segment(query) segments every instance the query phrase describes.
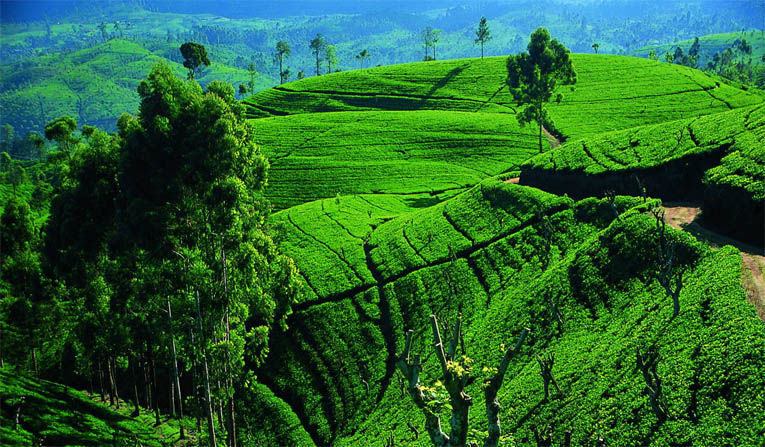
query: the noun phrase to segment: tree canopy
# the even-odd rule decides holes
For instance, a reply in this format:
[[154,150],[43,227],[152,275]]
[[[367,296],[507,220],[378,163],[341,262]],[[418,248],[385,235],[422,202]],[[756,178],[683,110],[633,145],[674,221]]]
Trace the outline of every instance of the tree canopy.
[[201,44],[191,42],[183,43],[180,48],[181,53],[184,59],[183,65],[189,70],[188,77],[190,79],[194,79],[196,70],[203,65],[208,67],[211,63],[208,57],[206,48]]
[[542,151],[542,127],[546,126],[553,131],[552,123],[544,106],[555,95],[554,100],[559,103],[564,96],[560,93],[555,94],[558,85],[571,85],[576,83],[576,74],[570,56],[570,51],[555,39],[551,39],[549,32],[544,28],[540,27],[531,34],[527,50],[516,55],[509,56],[507,62],[508,76],[506,82],[516,102],[522,107],[516,114],[517,121],[522,125],[535,121],[539,126],[539,150]]
[[475,45],[480,43],[481,47],[481,59],[484,55],[484,46],[486,42],[490,41],[494,37],[492,37],[488,26],[486,17],[481,17],[478,27],[475,33],[477,38],[474,41]]

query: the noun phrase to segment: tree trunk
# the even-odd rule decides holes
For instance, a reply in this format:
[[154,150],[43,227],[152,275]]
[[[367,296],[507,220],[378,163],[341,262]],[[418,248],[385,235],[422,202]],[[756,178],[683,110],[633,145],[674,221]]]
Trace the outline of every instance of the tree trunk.
[[140,415],[139,399],[138,384],[138,374],[136,373],[136,369],[135,360],[131,361],[132,367],[131,369],[133,377],[134,399],[134,411],[131,417],[136,417]]
[[200,304],[199,294],[198,290],[195,291],[196,299],[196,310],[199,334],[199,338],[202,348],[204,370],[205,388],[205,393],[207,408],[207,412],[208,428],[211,447],[216,447],[215,431],[213,415],[212,402],[210,394],[209,373],[206,350],[202,328]]
[[[33,346],[32,351],[33,363],[35,375],[36,378],[39,378],[38,363],[37,364],[36,348],[34,347]],[[15,193],[15,188],[14,190],[14,195]]]
[[115,399],[116,407],[119,411],[120,407],[120,402],[118,386],[117,377],[116,359],[112,357],[111,361],[113,378],[113,383]]
[[484,43],[482,39],[481,44],[481,59],[485,58],[484,57]]
[[[192,364],[192,384],[194,392],[195,406],[195,416],[197,433],[201,432],[200,410],[201,408],[199,388],[196,356],[193,348],[190,353]],[[189,338],[191,345],[196,347],[193,330],[190,323],[188,326]]]
[[172,325],[172,312],[169,297],[167,300],[168,316],[168,320],[170,331],[171,347],[173,362],[173,375],[175,391],[177,391],[178,401],[178,412],[180,424],[180,439],[185,439],[185,435],[183,421],[184,416],[183,414],[182,395],[180,386],[177,362],[176,349]]
[[543,152],[542,143],[542,124],[540,121],[539,126],[539,136],[538,140],[539,148],[539,152],[541,153]]
[[172,374],[169,378],[168,396],[169,400],[170,414],[172,418],[176,418],[177,412],[176,414],[175,397],[175,386]]
[[224,298],[226,305],[225,314],[226,336],[227,345],[226,358],[227,387],[229,388],[230,394],[228,399],[227,408],[229,419],[228,431],[229,447],[236,447],[236,432],[233,375],[231,357],[231,340],[230,317],[230,310],[227,283],[227,269],[226,254],[223,240],[221,240],[221,252],[223,271]]
[[113,407],[115,403],[114,400],[114,391],[112,371],[111,366],[110,359],[111,358],[107,357],[107,371],[108,387],[109,395],[110,407]]
[[101,397],[101,402],[105,404],[105,395],[104,384],[102,367],[102,363],[99,357],[98,364],[99,388],[99,389]]
[[151,371],[151,379],[152,399],[153,407],[155,415],[155,425],[158,426],[160,425],[160,415],[158,401],[159,400],[158,395],[157,385],[156,370],[156,366],[154,360],[151,346],[147,344],[147,350]]
[[280,52],[279,57],[279,71],[280,81],[280,85],[283,84],[283,56]]

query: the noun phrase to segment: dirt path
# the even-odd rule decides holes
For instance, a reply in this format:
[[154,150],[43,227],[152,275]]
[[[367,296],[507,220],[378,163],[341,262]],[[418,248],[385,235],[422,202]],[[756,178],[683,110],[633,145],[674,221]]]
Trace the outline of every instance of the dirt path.
[[561,144],[560,140],[557,139],[554,135],[549,132],[546,128],[542,127],[542,130],[544,134],[547,138],[550,144],[550,149],[554,149],[560,146]]
[[741,251],[742,257],[742,281],[749,300],[755,307],[760,318],[765,322],[765,276],[763,272],[765,268],[765,250],[760,247],[755,247],[721,235],[701,226],[698,221],[701,211],[700,203],[667,203],[664,205],[666,222],[674,228],[686,231],[700,239],[709,242],[712,247],[718,247],[724,245],[733,245]]

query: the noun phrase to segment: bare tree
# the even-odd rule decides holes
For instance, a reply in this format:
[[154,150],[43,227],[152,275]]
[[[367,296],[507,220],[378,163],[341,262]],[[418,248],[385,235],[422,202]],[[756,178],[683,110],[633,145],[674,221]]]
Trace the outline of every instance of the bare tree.
[[554,364],[554,353],[550,353],[542,356],[536,355],[536,359],[540,367],[540,373],[543,379],[544,393],[544,402],[548,401],[549,397],[549,383],[553,384],[559,396],[562,396],[563,394],[553,376],[552,371]]
[[657,367],[659,358],[658,353],[654,347],[651,347],[646,350],[645,354],[641,354],[639,347],[636,347],[636,365],[643,375],[652,410],[661,423],[666,420],[668,413],[662,390],[662,381],[657,372]]
[[[421,409],[426,419],[425,427],[435,447],[463,447],[467,445],[468,425],[468,414],[473,402],[472,398],[464,392],[465,387],[475,379],[471,375],[470,363],[465,355],[461,315],[457,318],[448,346],[445,351],[436,315],[430,316],[434,340],[433,347],[441,368],[442,385],[447,392],[452,415],[449,421],[450,429],[449,435],[443,431],[439,413],[442,406],[446,406],[445,402],[441,402],[432,389],[420,384],[419,374],[422,370],[421,356],[411,354],[413,330],[407,332],[404,351],[396,358],[396,365],[406,381],[406,387],[416,406]],[[488,423],[488,436],[484,447],[496,447],[499,441],[501,432],[499,418],[500,405],[497,396],[511,359],[519,350],[529,330],[524,328],[516,345],[505,352],[503,359],[494,375],[485,381],[485,400]],[[462,355],[457,357],[458,349],[462,351]]]
[[680,310],[679,295],[683,285],[683,275],[686,269],[673,269],[675,261],[676,251],[676,247],[674,241],[668,240],[666,233],[666,223],[664,219],[664,211],[656,209],[652,211],[656,222],[657,240],[657,244],[656,248],[657,252],[658,270],[655,275],[657,280],[664,289],[666,296],[673,300],[673,312],[672,319],[678,316]]

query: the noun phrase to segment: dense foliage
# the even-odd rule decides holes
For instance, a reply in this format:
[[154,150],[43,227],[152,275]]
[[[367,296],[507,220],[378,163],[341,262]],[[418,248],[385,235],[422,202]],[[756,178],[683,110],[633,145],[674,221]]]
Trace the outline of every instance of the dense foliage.
[[[154,409],[156,421],[168,407],[182,419],[185,411],[205,420],[211,444],[215,442],[215,430],[222,430],[229,443],[235,444],[237,422],[251,417],[248,409],[241,414],[238,396],[254,385],[252,371],[266,356],[271,328],[282,327],[301,286],[292,260],[280,254],[264,227],[270,207],[263,194],[269,164],[250,137],[251,130],[229,84],[212,81],[204,92],[197,83],[180,81],[167,64],[157,64],[139,87],[142,107],[136,116],[124,115],[118,122],[119,134],[112,134],[84,125],[79,138],[72,135],[77,123],[67,116],[52,122],[46,129],[46,136],[59,144],[58,172],[47,222],[40,228],[23,198],[15,194],[5,202],[2,217],[3,251],[2,360],[20,370],[75,383],[88,382],[119,407],[119,395],[127,390],[137,415],[140,404]],[[157,369],[171,383],[169,399],[160,403]]]

